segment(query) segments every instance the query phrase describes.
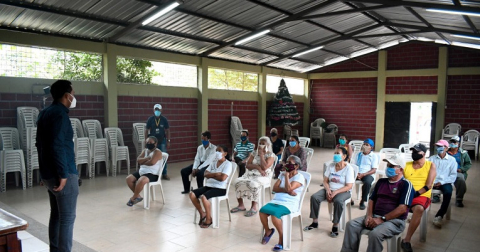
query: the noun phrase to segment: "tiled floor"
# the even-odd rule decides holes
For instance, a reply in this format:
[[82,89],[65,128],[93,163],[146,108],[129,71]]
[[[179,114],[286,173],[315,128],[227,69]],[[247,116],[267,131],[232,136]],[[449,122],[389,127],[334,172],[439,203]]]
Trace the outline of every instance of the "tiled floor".
[[[150,210],[144,210],[142,203],[130,208],[125,205],[131,194],[124,181],[126,169],[121,170],[123,174],[116,177],[97,176],[94,180],[85,179],[80,190],[74,234],[75,240],[97,251],[242,251],[269,251],[278,240],[276,233],[267,246],[259,244],[261,226],[258,215],[250,218],[244,217],[242,213],[232,214],[232,222],[228,222],[227,205],[222,203],[219,229],[202,229],[193,223],[194,208],[186,195],[179,194],[182,190],[180,170],[190,162],[169,164],[169,174],[172,181],[162,181],[166,198],[165,206],[159,201],[152,202]],[[480,182],[479,164],[475,162],[469,173],[467,194],[465,200],[465,208],[452,207],[452,219],[444,222],[444,229],[435,229],[431,223],[440,204],[433,204],[429,217],[428,235],[425,243],[419,242],[418,232],[414,235],[412,242],[415,252],[430,251],[434,252],[447,251],[480,251],[480,241],[478,237],[480,230],[480,204]],[[39,186],[23,190],[10,186],[5,193],[0,194],[0,201],[41,223],[47,226],[49,212],[48,197],[45,189]],[[304,232],[304,242],[301,241],[297,220],[293,224],[292,251],[339,251],[343,240],[343,232],[336,239],[328,236],[331,225],[327,213],[327,207],[325,202],[320,209],[320,229]],[[316,148],[309,171],[314,176],[302,208],[304,226],[310,224],[309,213],[309,196],[320,189],[322,164],[332,158],[333,150]],[[365,214],[355,205],[352,210],[353,218]],[[229,193],[231,207],[236,206],[234,190]],[[366,251],[366,237],[363,238],[360,250]],[[25,251],[42,251],[37,248],[30,249],[24,246]]]

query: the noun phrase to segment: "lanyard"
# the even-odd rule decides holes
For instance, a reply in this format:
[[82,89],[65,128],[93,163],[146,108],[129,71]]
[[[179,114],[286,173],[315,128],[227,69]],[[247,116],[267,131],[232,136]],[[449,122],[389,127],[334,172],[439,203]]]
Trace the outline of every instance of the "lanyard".
[[155,122],[157,127],[158,127],[161,120],[161,118],[158,119],[158,122],[156,118],[155,117]]

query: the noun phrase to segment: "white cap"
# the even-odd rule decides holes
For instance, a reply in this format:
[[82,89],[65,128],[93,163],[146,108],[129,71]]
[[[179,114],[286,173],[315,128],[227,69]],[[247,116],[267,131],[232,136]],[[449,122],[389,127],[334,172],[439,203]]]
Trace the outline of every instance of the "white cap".
[[153,109],[155,110],[156,109],[160,109],[161,111],[162,107],[160,104],[155,104]]
[[383,159],[383,161],[388,162],[393,165],[397,165],[403,168],[405,168],[406,163],[402,156],[400,156],[402,155],[397,153],[389,158]]

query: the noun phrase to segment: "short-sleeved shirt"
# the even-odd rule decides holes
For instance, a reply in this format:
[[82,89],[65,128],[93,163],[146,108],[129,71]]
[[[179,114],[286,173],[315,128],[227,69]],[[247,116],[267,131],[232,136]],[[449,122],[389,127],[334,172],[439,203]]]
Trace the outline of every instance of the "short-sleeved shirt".
[[254,145],[247,140],[246,144],[244,144],[241,142],[237,143],[234,150],[237,154],[236,156],[242,159],[243,161],[246,157],[247,159],[248,154],[254,151]]
[[[378,168],[379,159],[378,161],[378,155],[371,151],[369,154],[365,155],[361,151],[358,155],[357,162],[357,166],[359,166],[359,173],[365,173],[369,171],[373,168]],[[375,174],[373,174],[369,176],[375,176]]]
[[[232,170],[232,163],[229,161],[224,161],[218,168],[217,165],[218,160],[216,158],[207,169],[208,172],[215,173],[220,172],[227,175],[227,176],[231,176]],[[213,178],[207,178],[205,186],[209,187],[222,189],[226,189],[228,184],[227,185],[229,177],[223,181],[219,181]]]
[[272,145],[273,153],[276,155],[284,145],[282,139],[281,139],[277,137],[277,140],[273,142],[272,141]]
[[[270,203],[271,203],[284,206],[290,210],[290,212],[294,212],[298,210],[298,207],[302,191],[305,184],[305,179],[302,174],[298,173],[296,175],[291,178],[290,177],[290,182],[294,182],[295,181],[301,184],[302,185],[294,190],[295,194],[297,195],[293,196],[287,193],[275,193],[275,195],[273,199]],[[284,173],[279,174],[279,179],[281,180],[280,187],[281,188],[285,188],[285,180]]]
[[[406,163],[406,165],[404,171],[404,177],[409,180],[412,184],[415,190],[415,191],[419,191],[422,187],[426,186],[427,181],[431,166],[432,162],[427,160],[426,160],[424,164],[421,168],[417,169],[413,169],[413,162],[411,161]],[[420,195],[429,198],[431,198],[431,189]]]
[[169,124],[167,118],[163,116],[161,116],[158,118],[154,116],[152,116],[148,118],[146,125],[146,129],[150,131],[148,135],[149,136],[154,136],[157,138],[159,147],[162,143],[165,137],[165,130],[169,129]]
[[448,154],[455,158],[455,160],[457,164],[457,169],[460,169],[461,167],[461,154],[459,150],[457,153],[453,155],[449,153]]
[[354,171],[353,167],[349,164],[347,164],[344,168],[339,171],[336,171],[335,165],[336,164],[332,162],[327,168],[325,172],[324,176],[329,178],[329,186],[331,191],[337,190],[343,187],[348,183],[352,183],[352,185],[355,181],[354,175]]
[[408,214],[408,208],[411,204],[414,197],[415,191],[412,186],[411,182],[403,178],[396,182],[390,182],[387,178],[383,178],[378,180],[373,191],[369,198],[375,202],[373,212],[373,214],[383,216],[387,214],[392,211],[400,205],[407,205],[407,210],[400,216],[396,218],[400,219],[405,220]]

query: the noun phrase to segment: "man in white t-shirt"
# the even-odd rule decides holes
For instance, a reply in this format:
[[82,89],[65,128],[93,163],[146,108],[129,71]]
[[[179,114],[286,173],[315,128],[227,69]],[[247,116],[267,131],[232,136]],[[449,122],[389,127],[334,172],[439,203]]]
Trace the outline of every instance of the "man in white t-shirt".
[[[360,168],[356,179],[363,182],[362,191],[362,197],[359,205],[359,209],[362,210],[366,209],[364,202],[367,202],[367,198],[371,188],[377,168],[378,168],[379,160],[377,155],[373,153],[374,141],[368,137],[364,142],[362,146],[362,150],[357,157],[357,161],[356,165]],[[352,199],[352,205],[354,203]]]

